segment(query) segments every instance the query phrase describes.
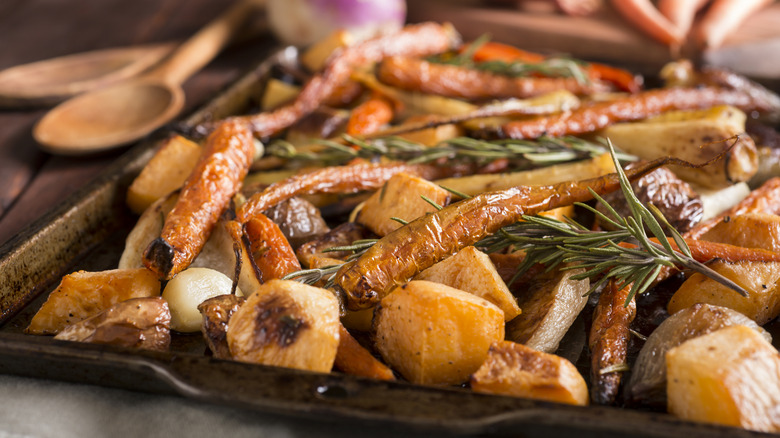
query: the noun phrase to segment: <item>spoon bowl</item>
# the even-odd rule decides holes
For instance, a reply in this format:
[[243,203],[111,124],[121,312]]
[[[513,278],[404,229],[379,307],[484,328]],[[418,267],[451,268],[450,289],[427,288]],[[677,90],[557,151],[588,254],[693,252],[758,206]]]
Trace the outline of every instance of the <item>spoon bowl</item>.
[[185,102],[184,94],[180,87],[149,79],[140,79],[122,83],[75,97],[56,107],[38,122],[33,131],[33,136],[42,146],[44,150],[65,155],[79,155],[107,150],[127,144],[150,133],[175,117],[181,110]]

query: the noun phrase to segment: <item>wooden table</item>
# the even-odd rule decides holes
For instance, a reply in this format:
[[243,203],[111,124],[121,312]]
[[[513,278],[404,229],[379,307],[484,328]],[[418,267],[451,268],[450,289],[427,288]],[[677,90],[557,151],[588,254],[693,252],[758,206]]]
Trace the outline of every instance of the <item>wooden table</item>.
[[[0,69],[20,64],[83,51],[122,46],[185,39],[226,8],[232,2],[209,0],[82,0],[76,2],[66,2],[55,0],[3,0],[0,4],[0,38],[3,48],[0,52]],[[19,110],[0,110],[0,244],[95,177],[110,163],[122,154],[122,150],[89,157],[65,157],[53,156],[39,150],[31,134],[34,123],[44,115],[45,109]],[[235,44],[183,85],[188,100],[183,115],[194,110],[260,60],[269,52],[268,36],[261,36]]]

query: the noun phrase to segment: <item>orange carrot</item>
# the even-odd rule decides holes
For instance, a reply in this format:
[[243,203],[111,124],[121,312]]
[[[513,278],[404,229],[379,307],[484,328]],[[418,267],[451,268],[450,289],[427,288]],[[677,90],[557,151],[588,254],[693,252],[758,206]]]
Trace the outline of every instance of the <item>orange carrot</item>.
[[393,107],[391,103],[381,96],[376,95],[353,109],[347,124],[346,133],[350,135],[365,135],[374,133],[378,131],[393,119]]
[[279,279],[292,272],[302,270],[294,251],[278,226],[263,214],[257,214],[245,224],[245,234],[250,243],[249,247],[256,274],[262,284],[273,279]]
[[382,380],[395,380],[392,370],[374,357],[371,353],[361,346],[343,326],[339,323],[339,343],[334,364],[336,368],[348,374],[372,378]]
[[743,21],[748,17],[773,2],[770,0],[717,0],[709,9],[693,31],[694,37],[701,47],[706,48],[716,48],[720,46],[729,34],[736,30]]
[[[691,251],[692,258],[702,263],[705,263],[715,259],[720,259],[728,262],[747,261],[770,262],[776,262],[780,261],[780,254],[762,249],[754,248],[746,248],[728,244],[700,240],[684,239]],[[673,240],[669,237],[669,242],[672,248],[679,251],[679,248]],[[620,246],[631,248],[637,247],[635,245],[623,242]],[[650,237],[650,241],[658,243],[658,239]]]
[[612,0],[613,8],[623,16],[627,20],[636,26],[643,32],[654,39],[668,46],[678,47],[682,44],[684,37],[681,31],[677,28],[653,6],[650,0]]
[[486,42],[477,49],[473,55],[473,60],[477,62],[494,61],[515,62],[515,61],[531,63],[536,63],[544,61],[545,56],[536,53],[525,51],[509,45],[495,42]]
[[642,87],[642,78],[626,70],[598,63],[590,63],[586,69],[589,77],[593,80],[600,80],[611,83],[620,90],[635,93],[641,91]]

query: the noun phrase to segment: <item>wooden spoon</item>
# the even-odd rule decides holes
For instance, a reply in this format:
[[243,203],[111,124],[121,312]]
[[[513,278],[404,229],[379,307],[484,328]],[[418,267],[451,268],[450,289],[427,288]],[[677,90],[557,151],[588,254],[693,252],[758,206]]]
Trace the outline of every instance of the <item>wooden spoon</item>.
[[145,45],[98,50],[59,57],[16,66],[0,71],[0,105],[7,107],[24,107],[53,105],[73,96],[136,76],[159,62],[173,51],[178,43],[170,42]]
[[214,58],[247,19],[252,17],[253,9],[261,5],[263,0],[241,0],[180,46],[169,58],[144,76],[81,95],[66,101],[54,108],[39,121],[32,134],[45,151],[66,155],[87,154],[119,147],[141,138],[174,118],[183,109],[184,97],[180,84]]

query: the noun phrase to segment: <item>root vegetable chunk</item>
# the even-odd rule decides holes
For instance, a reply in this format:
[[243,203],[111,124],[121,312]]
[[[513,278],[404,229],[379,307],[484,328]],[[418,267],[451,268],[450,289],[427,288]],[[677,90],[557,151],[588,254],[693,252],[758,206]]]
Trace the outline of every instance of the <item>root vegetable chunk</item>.
[[366,201],[356,221],[364,225],[380,236],[384,236],[403,225],[391,218],[396,217],[407,221],[411,221],[429,212],[433,212],[437,209],[424,200],[421,196],[425,196],[439,205],[445,205],[449,199],[449,192],[434,184],[421,178],[403,173],[399,173],[390,178],[387,183]]
[[80,271],[64,276],[60,284],[50,295],[33,318],[26,332],[32,334],[57,334],[67,326],[81,321],[99,313],[120,302],[133,298],[153,297],[160,295],[160,283],[156,275],[144,268],[136,269],[121,269],[98,272]]
[[666,354],[668,407],[670,413],[686,419],[741,427],[764,432],[780,432],[780,353],[756,331],[745,326],[731,326],[688,341],[671,350]]
[[510,341],[500,341],[490,347],[487,359],[471,379],[471,389],[479,392],[515,396],[578,405],[588,405],[588,390],[584,379],[573,364],[564,358],[555,355],[544,353]]
[[259,287],[231,317],[227,333],[227,342],[233,359],[245,362],[279,366],[321,372],[330,372],[333,366],[339,342],[339,307],[336,297],[329,291],[293,281],[281,280],[273,280]]
[[502,311],[492,303],[468,293],[443,285],[426,281],[412,281],[396,290],[383,299],[375,315],[376,342],[377,348],[387,363],[413,383],[449,385],[463,383],[484,362],[491,344],[504,339],[504,316]]
[[487,300],[499,307],[504,313],[506,322],[521,314],[521,310],[515,299],[498,273],[488,255],[471,246],[469,246],[450,257],[418,274],[414,279],[430,281],[443,284],[470,293]]
[[672,314],[698,303],[704,303],[726,307],[736,310],[750,318],[760,325],[765,324],[780,314],[780,263],[776,262],[746,261],[735,262],[715,261],[709,267],[740,285],[748,292],[748,297],[744,297],[731,289],[697,273],[684,282],[671,299],[668,306],[668,312]]
[[729,244],[749,248],[759,248],[775,252],[780,252],[780,216],[772,214],[756,213],[745,213],[720,222],[702,236],[703,240]]
[[[170,307],[171,317],[171,328],[180,332],[194,332],[199,331],[202,324],[202,316],[198,308],[201,303],[216,296],[230,294],[232,290],[232,280],[223,274],[215,270],[207,268],[187,268],[167,283],[162,295]],[[237,289],[236,294],[241,295],[241,291]]]

